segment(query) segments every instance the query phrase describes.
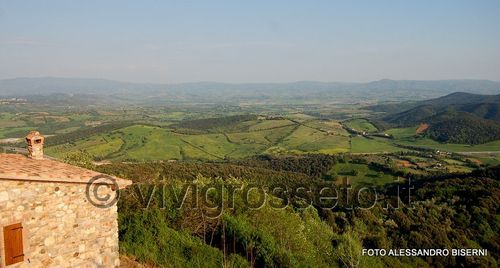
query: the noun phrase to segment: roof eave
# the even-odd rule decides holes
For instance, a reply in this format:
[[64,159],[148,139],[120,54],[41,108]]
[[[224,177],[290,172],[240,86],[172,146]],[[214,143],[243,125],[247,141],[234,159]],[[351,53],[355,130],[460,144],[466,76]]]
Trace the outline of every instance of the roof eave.
[[[74,179],[73,177],[72,179],[68,178],[67,179],[63,178],[43,178],[39,177],[19,176],[0,176],[0,180],[21,181],[35,182],[50,183],[58,183],[81,184],[91,184],[90,179],[88,180]],[[114,177],[111,178],[115,179],[120,189],[123,189],[132,184],[132,181],[130,180]],[[113,185],[113,183],[109,183],[103,182],[104,183],[99,183],[102,184]]]

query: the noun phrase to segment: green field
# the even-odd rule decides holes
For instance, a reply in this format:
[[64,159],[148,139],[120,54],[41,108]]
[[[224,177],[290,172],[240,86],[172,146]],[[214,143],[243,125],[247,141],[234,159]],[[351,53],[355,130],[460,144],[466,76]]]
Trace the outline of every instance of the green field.
[[415,126],[416,127],[400,128],[396,128],[385,131],[385,133],[391,135],[396,139],[410,138],[415,136],[417,127]]
[[248,128],[249,131],[253,131],[269,129],[277,128],[285,126],[290,126],[295,124],[292,121],[288,120],[260,120],[256,122],[258,123],[252,122],[252,123]]
[[301,153],[312,152],[332,153],[337,152],[348,152],[348,139],[346,136],[328,135],[327,133],[301,125],[291,134],[284,139],[279,145],[293,152]]
[[391,141],[387,139],[377,138],[369,139],[365,137],[360,136],[352,137],[351,142],[352,147],[351,150],[352,153],[380,153],[387,152],[406,151],[406,149],[400,148],[393,145]]
[[382,185],[395,182],[397,178],[391,175],[371,169],[371,168],[364,164],[342,163],[338,163],[331,169],[329,174],[338,184],[342,184],[347,177],[350,184],[355,187],[357,186],[376,185]]
[[370,133],[371,132],[375,132],[379,130],[371,123],[368,120],[364,119],[353,119],[351,120],[345,121],[344,124],[350,128],[360,132],[366,132]]
[[425,138],[419,138],[414,140],[402,140],[397,142],[401,144],[413,146],[417,146],[425,148],[429,148],[438,150],[456,152],[496,152],[500,151],[500,141],[495,141],[483,144],[477,145],[458,144],[454,144],[440,143],[431,139]]

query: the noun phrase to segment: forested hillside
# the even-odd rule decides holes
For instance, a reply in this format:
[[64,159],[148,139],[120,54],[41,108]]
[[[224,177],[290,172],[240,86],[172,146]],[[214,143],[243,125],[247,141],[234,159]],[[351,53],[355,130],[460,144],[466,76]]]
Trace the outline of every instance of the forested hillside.
[[[220,164],[203,166],[188,165],[177,163],[160,164],[106,165],[98,168],[102,171],[134,179],[134,185],[124,192],[119,204],[120,248],[122,253],[141,262],[161,266],[167,265],[180,266],[284,267],[324,267],[328,266],[397,267],[408,265],[421,267],[438,266],[495,267],[500,249],[498,211],[500,202],[499,167],[473,173],[421,178],[413,182],[412,207],[405,200],[400,208],[385,209],[386,205],[395,206],[396,184],[379,188],[380,202],[370,209],[350,209],[341,201],[334,209],[322,209],[314,198],[309,208],[305,196],[292,196],[290,206],[284,209],[276,209],[267,204],[257,209],[247,209],[244,200],[236,194],[233,209],[226,195],[210,195],[211,204],[225,204],[217,209],[191,209],[195,196],[188,195],[186,206],[178,211],[179,200],[172,191],[160,192],[161,186],[182,193],[182,182],[189,182],[200,187],[219,185],[226,191],[232,185],[271,185],[259,175],[266,171],[272,181],[284,175],[307,181],[307,185],[323,185],[323,182],[307,176],[303,173],[276,171],[286,169],[291,159],[255,159],[248,162],[249,167]],[[438,257],[426,258],[414,257],[402,258],[361,256],[361,248],[487,248],[490,255],[486,257]],[[296,159],[297,163],[323,163],[325,159],[314,160],[310,158]],[[371,193],[352,204],[359,205],[374,198]],[[275,205],[284,202],[272,193],[267,193]],[[153,198],[149,201],[140,196],[153,192]],[[251,201],[260,200],[253,191]],[[147,210],[141,207],[149,202],[150,206]],[[255,166],[267,166],[267,170]],[[190,175],[183,174],[190,169]],[[402,200],[408,197],[404,194]]]
[[383,118],[384,121],[388,123],[396,126],[405,127],[412,126],[417,124],[424,123],[429,120],[433,116],[437,114],[436,110],[433,106],[427,105],[425,106],[421,106],[399,113],[389,115]]
[[460,110],[463,111],[470,113],[482,118],[492,120],[499,122],[500,122],[500,103],[479,103],[477,104],[471,104],[462,106]]
[[427,135],[431,138],[440,142],[470,144],[480,144],[500,139],[500,124],[493,121],[481,119],[467,114],[461,114],[463,115],[453,117],[449,119],[445,119],[441,121],[433,122],[431,126],[427,131]]

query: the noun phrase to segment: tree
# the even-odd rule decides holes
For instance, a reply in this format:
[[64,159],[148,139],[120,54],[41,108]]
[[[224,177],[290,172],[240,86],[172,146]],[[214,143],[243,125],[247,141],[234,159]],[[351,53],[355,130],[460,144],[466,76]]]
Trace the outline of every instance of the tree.
[[349,229],[341,235],[338,240],[338,245],[336,249],[337,254],[340,261],[347,267],[358,267],[361,259],[362,248],[362,244],[358,234],[350,229]]

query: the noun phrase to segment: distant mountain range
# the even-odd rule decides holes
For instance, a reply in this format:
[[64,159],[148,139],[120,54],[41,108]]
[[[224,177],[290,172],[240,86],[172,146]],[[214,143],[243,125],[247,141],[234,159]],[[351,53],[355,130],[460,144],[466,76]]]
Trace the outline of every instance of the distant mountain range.
[[494,95],[482,95],[459,92],[435,99],[414,102],[410,104],[388,105],[379,105],[371,108],[378,111],[391,111],[392,113],[382,118],[383,121],[393,126],[405,127],[414,126],[420,124],[426,124],[430,125],[427,131],[426,135],[438,141],[453,143],[460,143],[477,144],[500,139],[500,94]]
[[428,81],[406,80],[383,80],[366,83],[350,83],[305,81],[289,83],[255,83],[235,84],[208,82],[173,84],[130,83],[100,79],[88,79],[43,77],[41,78],[20,78],[0,80],[0,97],[25,97],[29,99],[44,100],[48,101],[55,96],[60,101],[65,100],[69,102],[126,103],[148,104],[152,105],[170,103],[259,103],[296,104],[319,103],[352,103],[382,101],[413,101],[439,97],[454,92],[460,91],[481,94],[500,94],[500,82],[484,80],[444,80]]

